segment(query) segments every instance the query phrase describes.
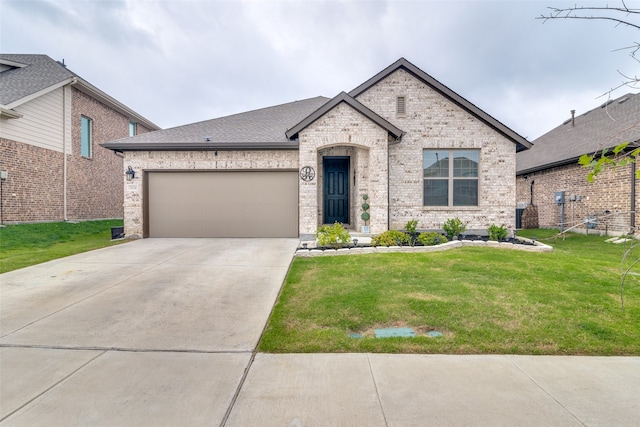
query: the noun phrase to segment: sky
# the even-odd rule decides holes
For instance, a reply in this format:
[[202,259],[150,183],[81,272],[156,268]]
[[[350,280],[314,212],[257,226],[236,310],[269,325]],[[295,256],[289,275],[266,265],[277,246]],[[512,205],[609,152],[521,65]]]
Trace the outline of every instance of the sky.
[[[600,20],[542,20],[536,18],[549,13],[549,7],[571,7],[577,3],[548,0],[527,1],[306,0],[0,0],[0,52],[44,54],[63,62],[79,76],[163,128],[173,127],[317,96],[332,97],[351,90],[402,57],[531,141],[569,119],[571,109],[581,114],[612,98],[640,91],[640,86],[608,92],[624,81],[623,75],[640,75],[640,64],[624,48],[640,41],[640,30]],[[578,1],[578,5],[619,5],[615,0],[598,1]],[[626,1],[627,6],[640,9],[640,1]]]

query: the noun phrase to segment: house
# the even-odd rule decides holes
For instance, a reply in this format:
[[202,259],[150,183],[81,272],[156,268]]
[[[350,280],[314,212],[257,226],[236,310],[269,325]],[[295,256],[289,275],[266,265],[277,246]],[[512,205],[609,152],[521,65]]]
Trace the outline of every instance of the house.
[[588,170],[577,163],[582,154],[599,154],[604,150],[610,150],[625,141],[636,147],[640,142],[640,94],[629,94],[610,100],[583,114],[576,116],[573,110],[570,117],[557,127],[535,140],[532,148],[517,154],[517,193],[518,207],[523,210],[522,227],[575,228],[584,232],[595,230],[616,234],[625,233],[635,229],[638,187],[635,164],[607,169],[596,177],[592,184],[587,181]]
[[100,146],[103,142],[160,129],[156,125],[86,81],[60,63],[45,55],[15,54],[0,54],[0,169],[2,173],[2,222],[6,223],[117,218],[123,218],[123,158]]
[[185,237],[189,236],[242,237],[310,237],[321,224],[338,222],[355,231],[366,223],[361,219],[363,195],[368,195],[370,232],[375,234],[391,229],[402,229],[408,220],[417,219],[419,229],[440,229],[445,220],[456,216],[468,223],[468,229],[485,229],[493,223],[514,227],[515,223],[515,152],[531,147],[528,141],[405,59],[401,58],[350,92],[343,92],[332,98],[316,97],[105,143],[104,147],[123,153],[126,168],[131,167],[136,176],[125,187],[125,233],[130,237]]

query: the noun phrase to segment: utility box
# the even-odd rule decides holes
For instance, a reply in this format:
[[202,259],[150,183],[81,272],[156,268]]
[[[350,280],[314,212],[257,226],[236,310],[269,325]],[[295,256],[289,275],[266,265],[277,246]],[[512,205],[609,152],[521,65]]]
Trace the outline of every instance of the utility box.
[[560,205],[565,204],[565,192],[563,191],[559,191],[561,192],[555,192],[554,200],[556,204]]

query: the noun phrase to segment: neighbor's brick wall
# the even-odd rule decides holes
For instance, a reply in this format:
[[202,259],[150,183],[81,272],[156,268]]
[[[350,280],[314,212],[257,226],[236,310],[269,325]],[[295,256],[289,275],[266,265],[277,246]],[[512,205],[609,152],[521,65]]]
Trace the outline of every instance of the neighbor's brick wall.
[[[401,69],[391,75],[359,96],[358,100],[401,129],[406,132],[400,143],[391,145],[389,149],[390,163],[390,229],[402,229],[408,220],[417,219],[419,229],[440,229],[446,219],[457,216],[467,223],[467,228],[483,230],[493,223],[511,228],[515,227],[515,144],[429,87],[411,74]],[[450,149],[480,149],[479,207],[444,208],[423,206],[423,169],[422,150],[435,148]],[[396,96],[406,96],[406,117],[396,117]]]
[[[123,183],[124,177],[122,157],[116,155],[113,151],[103,148],[99,144],[129,136],[129,118],[111,109],[107,106],[74,88],[72,106],[72,149],[73,155],[68,158],[68,177],[67,206],[69,219],[123,218]],[[80,155],[81,135],[81,115],[91,118],[93,122],[93,142],[91,158],[85,158]],[[144,133],[149,130],[138,124],[138,133]]]
[[[72,146],[71,153],[67,153],[67,219],[79,220],[123,217],[123,184],[124,176],[122,159],[112,151],[100,147],[100,143],[129,136],[129,119],[73,87],[71,120],[72,126]],[[0,139],[0,169],[8,171],[8,178],[3,184],[3,222],[15,222],[64,221],[63,171],[64,167],[64,156],[62,152],[53,151],[16,141]],[[91,158],[83,158],[80,154],[80,115],[85,115],[93,120],[93,154]],[[149,132],[148,128],[138,124],[138,133]]]
[[63,219],[63,183],[62,179],[63,157],[62,153],[11,140],[0,138],[0,170],[7,170],[8,178],[2,182],[2,222],[7,223],[45,221],[57,221]]
[[[533,190],[533,203],[538,209],[539,227],[556,228],[560,226],[560,207],[554,203],[555,191],[565,191],[564,223],[565,229],[581,223],[591,215],[598,215],[603,219],[598,222],[598,230],[619,233],[628,232],[631,226],[630,222],[631,196],[631,165],[615,169],[611,168],[606,170],[596,177],[592,184],[587,181],[588,170],[577,164],[558,167],[517,177],[517,201],[520,206],[525,206],[531,202],[531,182],[534,181]],[[640,185],[636,182],[636,206],[640,206]],[[581,196],[581,201],[570,202],[570,195]],[[602,216],[605,210],[611,211],[611,215],[606,218]],[[585,230],[585,226],[580,226],[580,230]]]
[[357,229],[364,223],[360,218],[361,195],[367,193],[370,197],[371,233],[377,234],[387,230],[388,218],[388,189],[387,178],[388,135],[386,131],[346,104],[341,103],[302,131],[299,136],[300,168],[309,165],[321,172],[318,178],[307,182],[300,180],[300,234],[314,234],[323,221],[322,200],[322,156],[336,156],[346,155],[350,156],[350,196],[352,228]]
[[[283,150],[281,151],[149,151],[126,152],[124,164],[119,173],[122,178],[120,185],[124,182],[124,224],[126,237],[144,237],[144,213],[143,208],[145,171],[198,170],[208,171],[215,170],[245,170],[258,169],[281,170],[298,170],[298,152],[293,150]],[[133,181],[127,182],[124,176],[125,168],[130,165],[137,172]]]

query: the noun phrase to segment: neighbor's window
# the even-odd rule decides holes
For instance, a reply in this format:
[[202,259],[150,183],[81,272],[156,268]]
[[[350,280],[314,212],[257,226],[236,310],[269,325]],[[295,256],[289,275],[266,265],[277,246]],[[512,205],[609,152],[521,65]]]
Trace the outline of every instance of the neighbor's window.
[[92,119],[81,115],[81,156],[86,157],[92,157]]
[[136,134],[137,129],[137,125],[135,122],[131,121],[129,123],[129,136],[135,136]]
[[478,176],[479,150],[423,150],[423,175],[424,181],[423,194],[425,206],[478,206]]

